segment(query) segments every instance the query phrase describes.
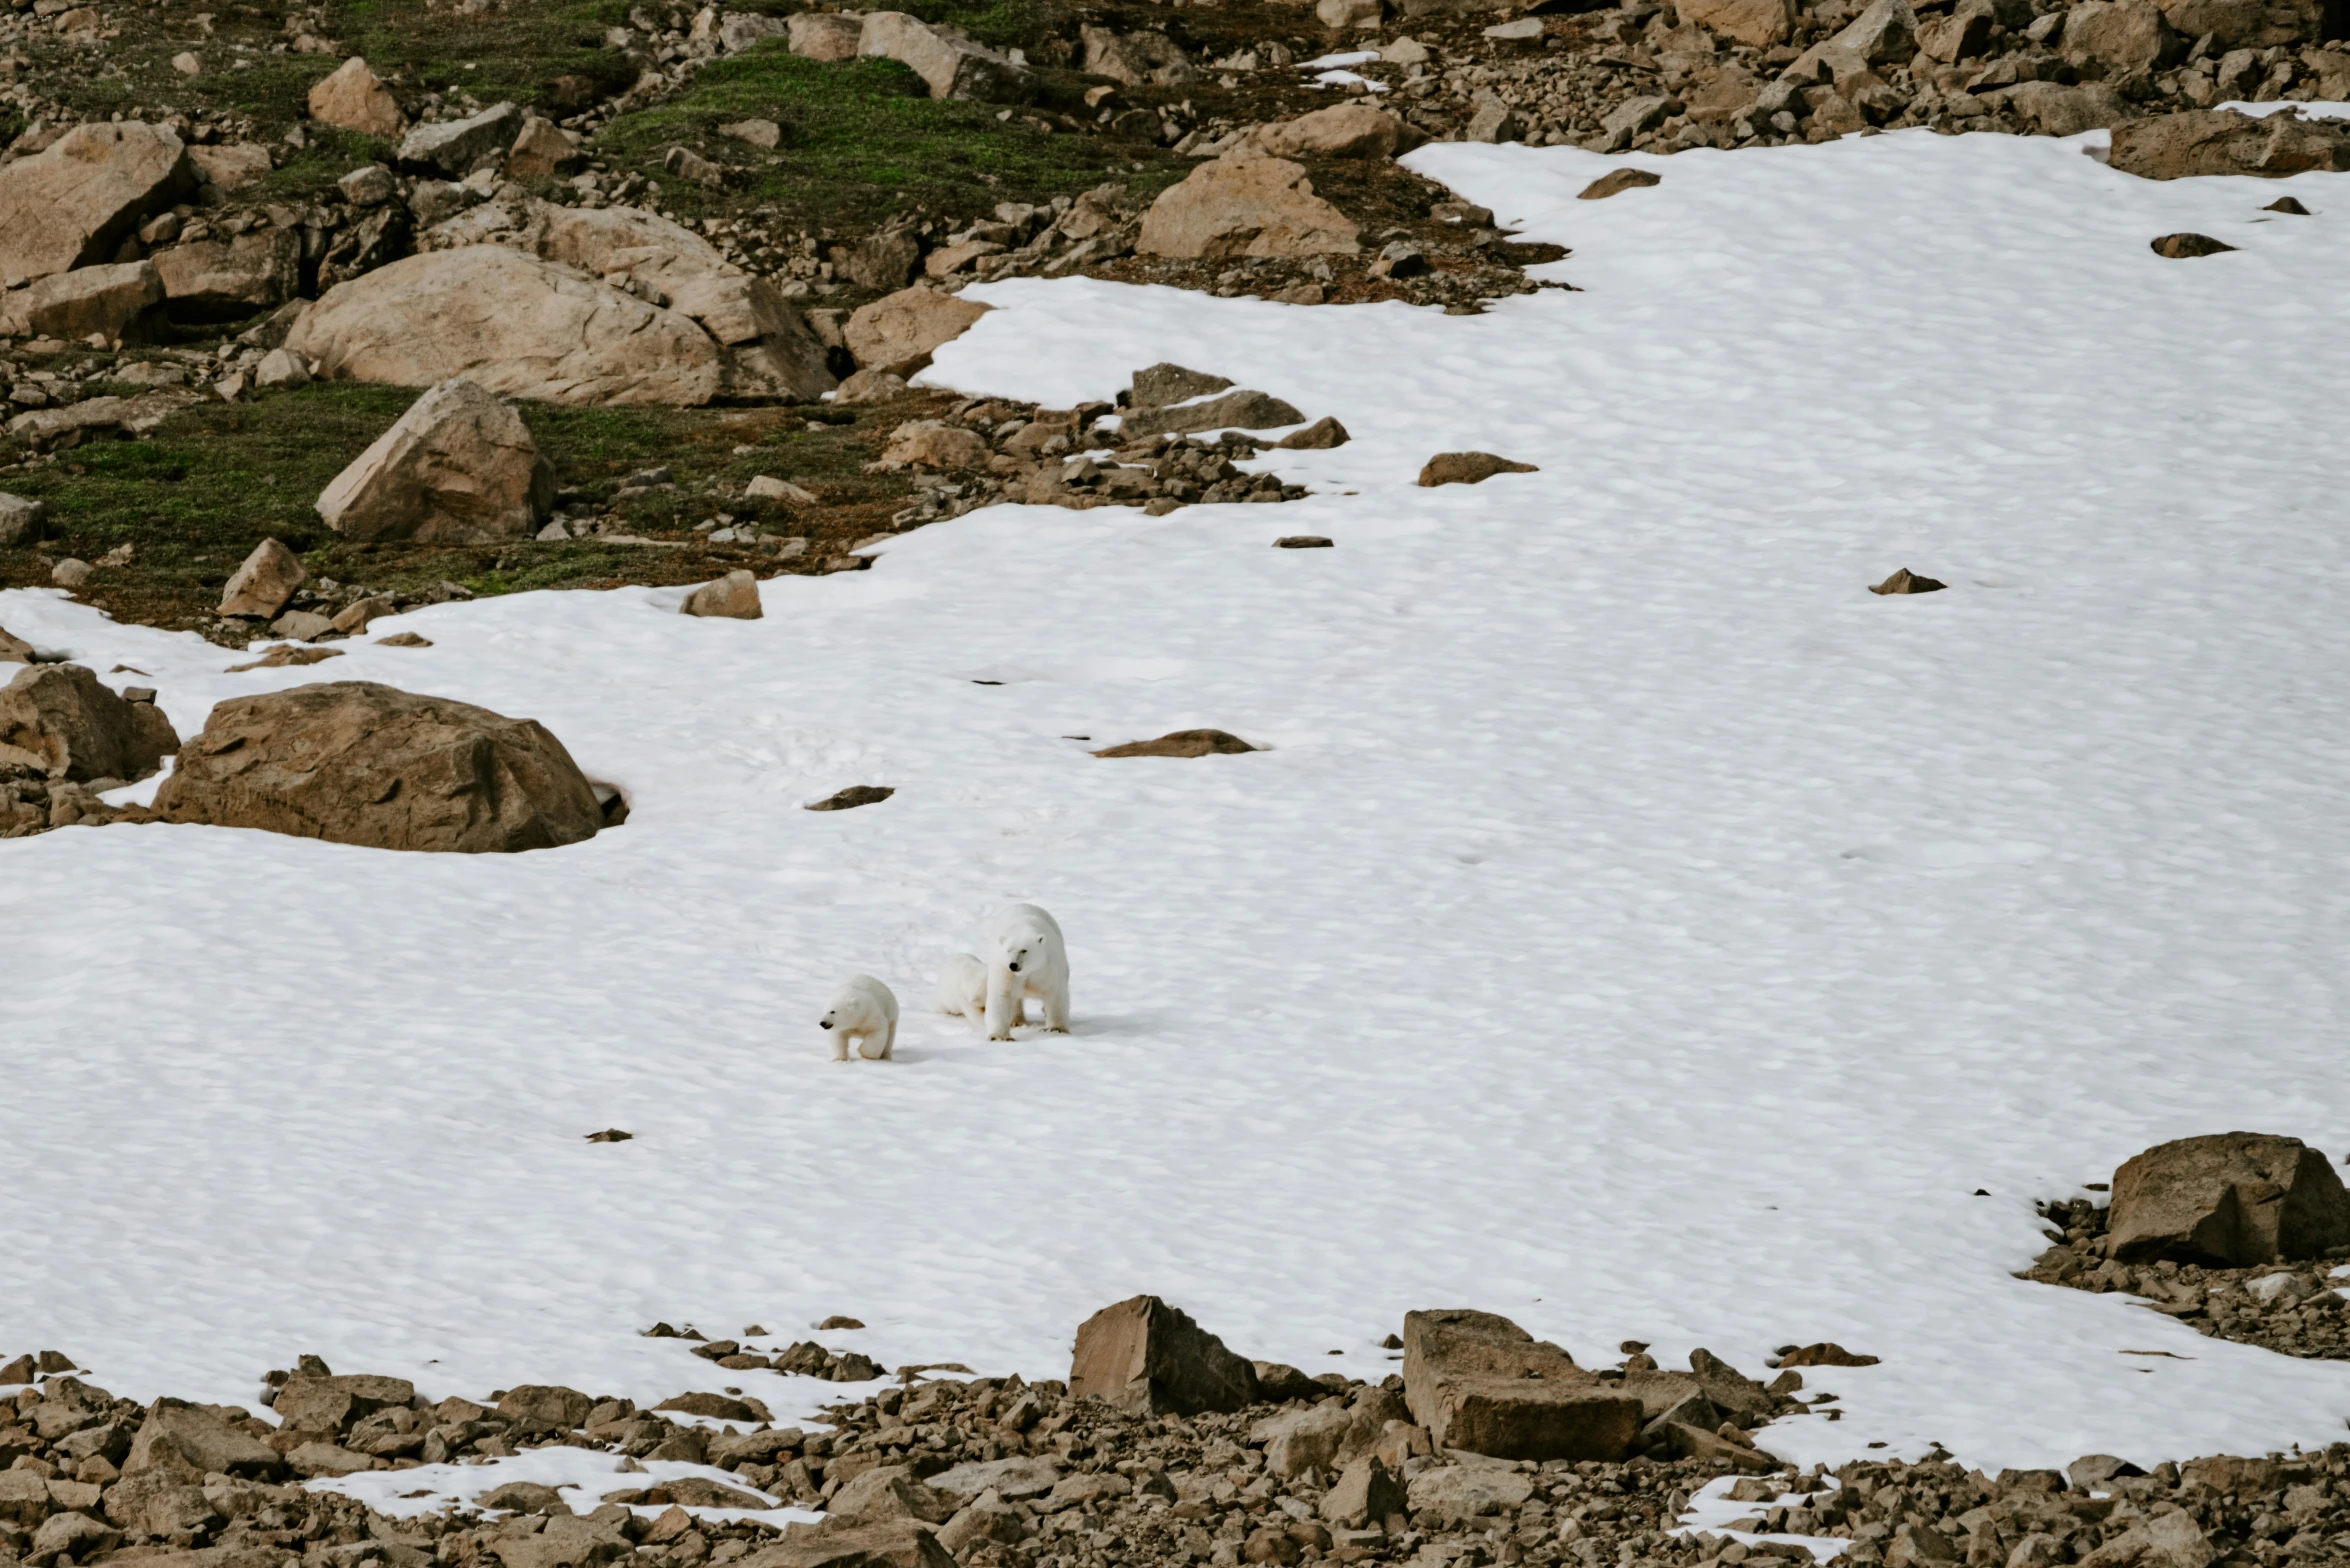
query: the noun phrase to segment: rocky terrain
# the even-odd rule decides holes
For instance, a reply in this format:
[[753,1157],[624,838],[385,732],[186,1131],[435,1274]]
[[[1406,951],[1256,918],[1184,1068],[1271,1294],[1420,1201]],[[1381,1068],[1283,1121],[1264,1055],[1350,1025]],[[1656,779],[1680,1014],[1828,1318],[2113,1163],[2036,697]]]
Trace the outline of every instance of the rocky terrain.
[[[234,635],[193,602],[266,535],[365,595],[702,580],[729,570],[840,570],[859,541],[998,499],[1228,500],[1274,494],[1265,479],[1152,460],[1148,486],[1101,461],[1045,483],[959,441],[909,450],[900,433],[953,405],[901,385],[979,313],[957,294],[973,280],[1084,275],[1313,304],[1397,299],[1464,312],[1500,294],[1572,285],[1563,247],[1527,244],[1395,160],[1430,138],[1643,151],[1756,147],[1913,127],[2055,135],[2118,125],[2115,163],[2151,177],[2343,167],[2350,151],[2323,123],[2195,115],[2214,102],[2342,97],[2350,76],[2334,13],[2310,1],[1715,0],[1606,9],[1368,0],[1256,6],[1045,0],[1007,11],[632,7],[595,22],[543,0],[239,6],[202,14],[34,0],[0,19],[0,487],[45,511],[0,527],[0,585],[60,582],[120,615]],[[406,407],[369,388],[417,390],[462,376],[515,401],[551,459],[556,496],[530,535],[489,551],[429,537],[374,538],[359,561],[312,517],[317,491]],[[1656,171],[1626,168],[1585,195],[1634,201]],[[806,498],[780,512],[749,487],[765,477]],[[2162,255],[2208,255],[2190,234]]]
[[[1622,1365],[1588,1373],[1486,1313],[1415,1313],[1406,1321],[1402,1371],[1377,1384],[1240,1359],[1178,1311],[1146,1296],[1106,1309],[1080,1328],[1069,1380],[1035,1382],[908,1365],[888,1387],[873,1362],[807,1340],[761,1356],[744,1341],[693,1341],[693,1353],[738,1378],[769,1369],[860,1384],[812,1426],[779,1425],[746,1386],[682,1394],[651,1408],[550,1385],[431,1400],[401,1378],[336,1374],[315,1356],[267,1375],[255,1409],[115,1399],[50,1350],[0,1368],[0,1382],[28,1383],[0,1415],[0,1558],[35,1565],[161,1563],[177,1568],[358,1564],[579,1568],[625,1560],[666,1568],[744,1561],[761,1568],[878,1564],[1731,1563],[1772,1556],[1808,1562],[1808,1537],[1861,1564],[2157,1565],[2337,1560],[2350,1546],[2350,1443],[2314,1455],[2203,1458],[2144,1471],[2114,1456],[2086,1455],[2064,1470],[1974,1472],[1940,1454],[1796,1473],[1747,1443],[1777,1419],[1818,1413],[1792,1363],[1856,1360],[1833,1347],[1791,1348],[1769,1389],[1698,1350],[1687,1372],[1666,1372],[1631,1346]],[[397,1520],[306,1481],[416,1468],[426,1496],[452,1485],[448,1469],[553,1445],[620,1454],[622,1470],[658,1463],[702,1468],[596,1492],[520,1481],[473,1488],[468,1502]],[[1477,1398],[1514,1401],[1517,1415],[1490,1428],[1456,1395],[1472,1384]],[[704,1514],[786,1505],[821,1512],[812,1524]],[[1525,1446],[1595,1457],[1514,1457]],[[1628,1419],[1611,1439],[1603,1413],[1619,1407]],[[1497,1354],[1519,1391],[1495,1384]]]

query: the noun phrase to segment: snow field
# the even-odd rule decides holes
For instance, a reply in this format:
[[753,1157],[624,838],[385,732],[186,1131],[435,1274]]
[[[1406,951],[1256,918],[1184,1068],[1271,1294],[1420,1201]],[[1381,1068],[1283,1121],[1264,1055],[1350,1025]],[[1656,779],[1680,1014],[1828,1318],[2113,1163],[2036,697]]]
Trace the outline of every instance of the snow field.
[[[1075,1324],[1109,1300],[1156,1291],[1253,1356],[1377,1377],[1404,1310],[1464,1304],[1504,1313],[1594,1364],[1637,1337],[1670,1366],[1700,1343],[1754,1374],[1775,1345],[1833,1338],[1883,1364],[1805,1373],[1844,1413],[1775,1424],[1764,1446],[1802,1464],[1943,1445],[1985,1468],[2322,1444],[2344,1433],[2350,1369],[2208,1340],[2135,1304],[2010,1279],[2041,1246],[2033,1210],[2160,1139],[2245,1126],[2350,1150],[2350,1093],[2338,1069],[2349,844],[2340,512],[2340,178],[2136,182],[2060,141],[1918,134],[1652,161],[1665,183],[1592,204],[1574,195],[1615,161],[1561,148],[1431,146],[1410,162],[1572,256],[1544,274],[1571,283],[1464,319],[1397,306],[1305,309],[1066,279],[976,288],[998,309],[938,356],[933,382],[1065,406],[1170,358],[1342,419],[1352,444],[1265,460],[1321,493],[1275,510],[990,509],[892,541],[871,573],[768,581],[759,623],[681,618],[676,591],[522,595],[402,616],[437,645],[228,677],[218,648],[104,620],[47,592],[0,593],[0,625],[159,691],[184,735],[221,696],[318,680],[378,679],[540,719],[633,802],[629,825],[578,847],[509,858],[400,856],[223,830],[125,826],[0,844],[7,1194],[30,1228],[0,1310],[0,1347],[57,1343],[120,1392],[247,1400],[258,1374],[304,1350],[451,1394],[546,1380],[649,1401],[734,1378],[784,1413],[838,1390],[715,1369],[637,1331],[658,1319],[785,1338],[838,1311],[872,1327],[818,1338],[880,1357],[1061,1377]],[[1013,899],[1049,908],[1070,937],[1076,1033],[993,1045],[926,1009],[936,965]],[[829,1064],[814,1019],[837,982],[878,974],[904,1005],[896,1063]],[[1271,749],[1195,760],[1093,760],[1089,747],[1212,724]],[[1427,455],[1471,447],[1541,465],[1473,488],[1411,486]],[[2191,227],[2242,249],[2187,263],[2153,257],[2150,238]],[[857,782],[898,788],[882,806],[812,815],[799,806]],[[1906,600],[1862,591],[1901,565],[1953,584]],[[1267,549],[1297,531],[1332,535],[1330,552]]]

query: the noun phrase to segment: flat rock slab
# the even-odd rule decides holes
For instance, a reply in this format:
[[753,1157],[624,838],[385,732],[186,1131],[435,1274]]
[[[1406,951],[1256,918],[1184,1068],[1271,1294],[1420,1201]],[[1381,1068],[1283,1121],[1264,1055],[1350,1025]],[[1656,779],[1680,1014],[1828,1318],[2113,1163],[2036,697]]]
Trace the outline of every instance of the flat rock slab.
[[0,285],[14,278],[36,279],[110,259],[120,243],[147,214],[192,187],[184,145],[171,130],[134,121],[96,122],[76,126],[41,152],[0,168]]
[[2213,109],[2147,117],[2118,124],[2113,128],[2107,166],[2122,172],[2157,180],[2232,174],[2276,178],[2309,171],[2350,169],[2350,127],[2334,121],[2308,120],[2283,112],[2263,117]]
[[1509,1459],[1618,1461],[1628,1456],[1643,1424],[1642,1400],[1605,1386],[1554,1345],[1534,1340],[1506,1317],[1465,1309],[1436,1309],[1407,1313],[1404,1330],[1406,1397],[1415,1420],[1429,1429],[1435,1447]]

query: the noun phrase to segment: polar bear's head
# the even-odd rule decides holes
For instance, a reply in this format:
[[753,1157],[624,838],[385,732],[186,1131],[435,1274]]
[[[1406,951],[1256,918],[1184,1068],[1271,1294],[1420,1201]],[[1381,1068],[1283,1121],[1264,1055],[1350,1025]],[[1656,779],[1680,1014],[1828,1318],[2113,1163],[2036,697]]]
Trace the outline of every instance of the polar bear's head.
[[1022,973],[1025,967],[1040,966],[1047,954],[1046,939],[1041,932],[1030,931],[1008,938],[1001,946],[1002,957],[1009,971],[1015,974]]
[[830,1031],[836,1028],[853,1029],[865,1010],[859,1003],[845,999],[833,1002],[818,1023],[821,1029]]

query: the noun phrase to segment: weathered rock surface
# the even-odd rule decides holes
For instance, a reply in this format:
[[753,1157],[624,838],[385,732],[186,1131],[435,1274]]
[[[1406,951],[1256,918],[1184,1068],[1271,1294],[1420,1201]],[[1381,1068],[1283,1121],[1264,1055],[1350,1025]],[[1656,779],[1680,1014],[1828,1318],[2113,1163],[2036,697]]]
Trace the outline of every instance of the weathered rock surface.
[[1303,156],[1346,158],[1389,158],[1417,143],[1421,136],[1396,115],[1366,104],[1355,103],[1313,111],[1289,121],[1258,127],[1252,135],[1258,146],[1275,158],[1292,159]]
[[2052,82],[2032,81],[2007,90],[2007,105],[2042,134],[2067,137],[2090,130],[2116,126],[2131,117],[2131,107],[2116,88],[2100,81],[2067,86]]
[[88,668],[70,664],[24,664],[0,691],[0,764],[36,769],[53,779],[87,782],[100,779],[132,781],[148,777],[180,744],[167,718],[150,703],[131,703],[106,686]]
[[218,615],[270,620],[279,614],[298,587],[308,580],[309,573],[292,550],[273,537],[258,544],[227,582],[217,611]]
[[2287,110],[2260,119],[2231,111],[2189,111],[2122,122],[2113,128],[2108,165],[2117,170],[2157,181],[2196,176],[2241,174],[2275,178],[2316,170],[2350,170],[2350,127],[2334,121],[2306,120]]
[[1069,1383],[1072,1396],[1096,1395],[1122,1411],[1146,1414],[1237,1410],[1252,1402],[1256,1393],[1253,1367],[1184,1313],[1154,1296],[1141,1295],[1105,1308],[1091,1316],[1078,1330]]
[[1304,413],[1282,400],[1250,389],[1238,389],[1209,398],[1175,405],[1139,408],[1125,417],[1120,432],[1122,439],[1134,440],[1166,433],[1193,433],[1226,429],[1264,429],[1304,423]]
[[502,246],[478,245],[410,257],[332,288],[300,319],[285,345],[319,365],[321,376],[420,387],[462,377],[506,396],[567,403],[699,405],[719,394],[723,369],[718,344],[692,319]]
[[[1249,753],[1259,749],[1231,734],[1217,729],[1193,729],[1173,732],[1154,739],[1125,743],[1094,751],[1092,755],[1101,758],[1156,757],[1193,758],[1205,756]],[[1153,1300],[1157,1298],[1135,1298],[1139,1300]]]
[[603,821],[596,794],[560,742],[535,721],[511,719],[472,705],[365,682],[336,682],[225,701],[214,707],[201,734],[183,748],[154,805],[155,814],[170,821],[251,828],[375,848],[473,853],[521,851],[576,843],[594,835]]
[[524,180],[544,178],[576,167],[582,156],[578,143],[552,121],[540,115],[526,115],[505,157],[504,171],[510,179]]
[[201,183],[216,188],[216,194],[227,194],[243,188],[268,175],[273,167],[273,161],[267,147],[247,142],[190,145],[186,150],[190,168]]
[[1745,45],[1763,48],[1784,42],[1791,36],[1795,10],[1788,0],[1695,0],[1682,13],[1718,34]]
[[2111,1255],[2126,1262],[2160,1258],[2237,1267],[2321,1257],[2331,1248],[2350,1245],[2350,1197],[2326,1156],[2293,1137],[2238,1132],[2179,1140],[2147,1150],[2121,1165],[2112,1179]]
[[232,237],[186,243],[157,252],[152,260],[173,314],[203,320],[240,318],[296,298],[300,282],[301,236],[297,228],[267,228]]
[[2062,37],[2065,56],[2077,66],[2096,66],[2115,78],[2157,70],[2175,63],[2187,48],[2151,0],[2086,0],[2067,14]]
[[1471,451],[1439,454],[1425,464],[1417,482],[1422,487],[1433,487],[1448,484],[1476,484],[1501,473],[1538,472],[1537,467],[1484,452]]
[[513,103],[500,103],[473,115],[460,119],[416,126],[401,140],[396,156],[402,164],[461,179],[478,165],[498,156],[509,146],[521,127],[522,113]]
[[0,285],[14,278],[34,279],[107,260],[143,218],[192,184],[182,141],[171,130],[134,121],[94,121],[74,127],[44,150],[0,168]]
[[1620,1460],[1630,1454],[1643,1422],[1642,1401],[1601,1384],[1554,1345],[1538,1342],[1508,1319],[1463,1308],[1409,1312],[1403,1329],[1405,1391],[1413,1416],[1430,1431],[1435,1447],[1510,1459]]
[[1033,91],[1029,72],[1007,56],[976,43],[958,28],[891,11],[867,12],[858,40],[861,56],[890,58],[908,67],[924,80],[932,97],[1014,103]]
[[518,412],[471,381],[456,378],[432,388],[325,488],[316,507],[327,526],[351,540],[477,543],[526,537],[536,532],[550,511],[555,485],[553,471]]
[[250,1433],[233,1428],[211,1408],[166,1398],[151,1405],[119,1468],[127,1476],[153,1469],[171,1471],[199,1481],[213,1473],[252,1476],[275,1475],[282,1467],[279,1454]]
[[936,420],[909,421],[895,429],[877,466],[886,471],[918,466],[939,470],[957,470],[985,467],[991,452],[985,440],[973,431]]
[[1304,166],[1245,147],[1204,164],[1158,196],[1144,217],[1135,247],[1142,253],[1175,258],[1220,260],[1243,257],[1296,257],[1330,254],[1355,254],[1360,250],[1358,225],[1315,193]]
[[1615,170],[1593,181],[1577,194],[1579,200],[1596,200],[1605,199],[1628,190],[1655,186],[1661,183],[1661,176],[1644,169],[1627,167]]
[[35,652],[32,645],[8,633],[4,627],[0,627],[0,664],[31,664]]
[[1180,85],[1195,79],[1197,74],[1184,50],[1163,32],[1142,30],[1121,34],[1108,27],[1088,24],[1080,27],[1084,72],[1108,78],[1128,87]]
[[31,536],[36,527],[46,517],[46,504],[40,501],[0,491],[0,547],[15,546]]
[[406,122],[397,100],[361,57],[354,56],[312,87],[307,98],[308,113],[316,121],[362,135],[384,138],[399,136]]
[[965,332],[989,307],[980,302],[916,286],[899,291],[855,310],[843,327],[844,342],[859,367],[907,377],[928,365],[935,349]]
[[857,58],[865,22],[861,13],[797,12],[788,18],[788,47],[793,54],[823,62],[839,62]]
[[746,619],[761,619],[763,611],[757,578],[748,569],[738,569],[717,580],[694,589],[681,604],[681,614],[700,617]]
[[416,1395],[413,1384],[404,1379],[364,1374],[337,1375],[297,1373],[280,1386],[273,1408],[283,1427],[306,1432],[339,1433],[377,1411],[410,1403]]
[[42,335],[78,341],[94,333],[112,339],[137,343],[150,335],[166,288],[153,262],[141,262],[85,267],[44,277],[28,288],[0,294],[0,335]]
[[956,1561],[939,1543],[937,1535],[925,1525],[910,1519],[838,1524],[827,1522],[812,1526],[793,1526],[779,1543],[767,1546],[740,1560],[744,1568],[955,1568]]

